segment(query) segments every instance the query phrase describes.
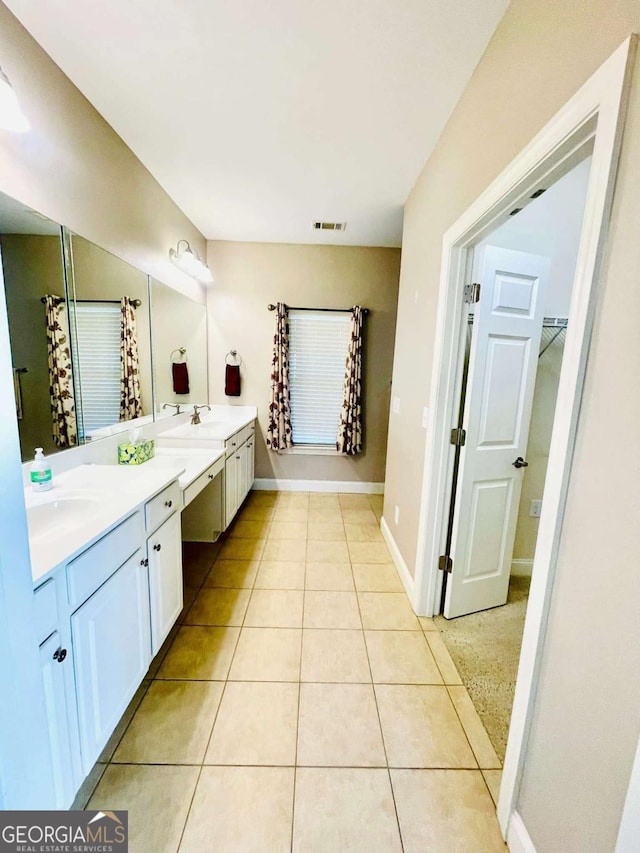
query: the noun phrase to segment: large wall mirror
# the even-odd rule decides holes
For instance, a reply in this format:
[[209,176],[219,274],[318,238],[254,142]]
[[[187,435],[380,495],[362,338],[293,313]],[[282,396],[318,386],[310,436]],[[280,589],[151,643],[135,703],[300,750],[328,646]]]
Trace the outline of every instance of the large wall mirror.
[[35,448],[42,446],[47,454],[103,438],[176,413],[176,407],[208,401],[206,308],[99,247],[5,195],[0,192],[0,250],[9,321],[16,404],[23,462],[33,458]]

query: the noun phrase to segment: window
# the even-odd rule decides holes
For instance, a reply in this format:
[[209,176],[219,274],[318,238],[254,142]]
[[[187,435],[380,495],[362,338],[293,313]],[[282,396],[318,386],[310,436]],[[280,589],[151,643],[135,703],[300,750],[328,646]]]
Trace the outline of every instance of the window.
[[92,431],[117,423],[120,419],[120,397],[121,365],[120,350],[121,328],[121,311],[120,304],[77,302],[75,308],[75,321],[74,372],[79,379],[82,407],[83,437],[90,438]]
[[292,431],[294,445],[335,446],[342,407],[346,360],[351,330],[351,314],[346,312],[292,311],[289,315],[289,360],[290,396]]

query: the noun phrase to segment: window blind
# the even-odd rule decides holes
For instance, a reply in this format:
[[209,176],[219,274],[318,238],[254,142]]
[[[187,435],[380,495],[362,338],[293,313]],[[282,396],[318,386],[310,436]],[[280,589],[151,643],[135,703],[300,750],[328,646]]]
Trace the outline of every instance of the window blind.
[[91,431],[118,423],[120,418],[120,391],[121,369],[120,344],[121,332],[121,310],[118,304],[77,302],[75,307],[76,337],[74,352],[74,370],[79,378],[82,406],[83,436],[90,438]]
[[351,313],[340,312],[291,311],[289,315],[290,342],[289,347],[290,362],[289,366],[292,433],[294,445],[317,445],[334,446],[336,442],[342,404],[346,361],[351,329]]

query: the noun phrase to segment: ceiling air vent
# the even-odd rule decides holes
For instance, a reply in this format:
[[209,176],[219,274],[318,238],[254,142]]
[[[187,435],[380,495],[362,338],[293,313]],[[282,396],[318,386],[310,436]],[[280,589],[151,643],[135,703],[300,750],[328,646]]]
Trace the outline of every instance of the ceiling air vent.
[[346,222],[333,222],[313,221],[313,230],[340,231],[345,231],[347,224]]

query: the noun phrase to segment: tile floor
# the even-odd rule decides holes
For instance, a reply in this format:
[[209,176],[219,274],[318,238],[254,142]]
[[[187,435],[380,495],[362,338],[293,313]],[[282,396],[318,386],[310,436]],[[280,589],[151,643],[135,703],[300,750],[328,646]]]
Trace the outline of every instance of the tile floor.
[[91,808],[128,809],[132,853],[246,853],[360,853],[436,853],[505,851],[493,806],[500,780],[500,763],[434,624],[414,616],[379,529],[382,500],[379,496],[252,492],[222,544],[185,547],[185,611],[97,766],[90,785],[100,779],[87,805]]

